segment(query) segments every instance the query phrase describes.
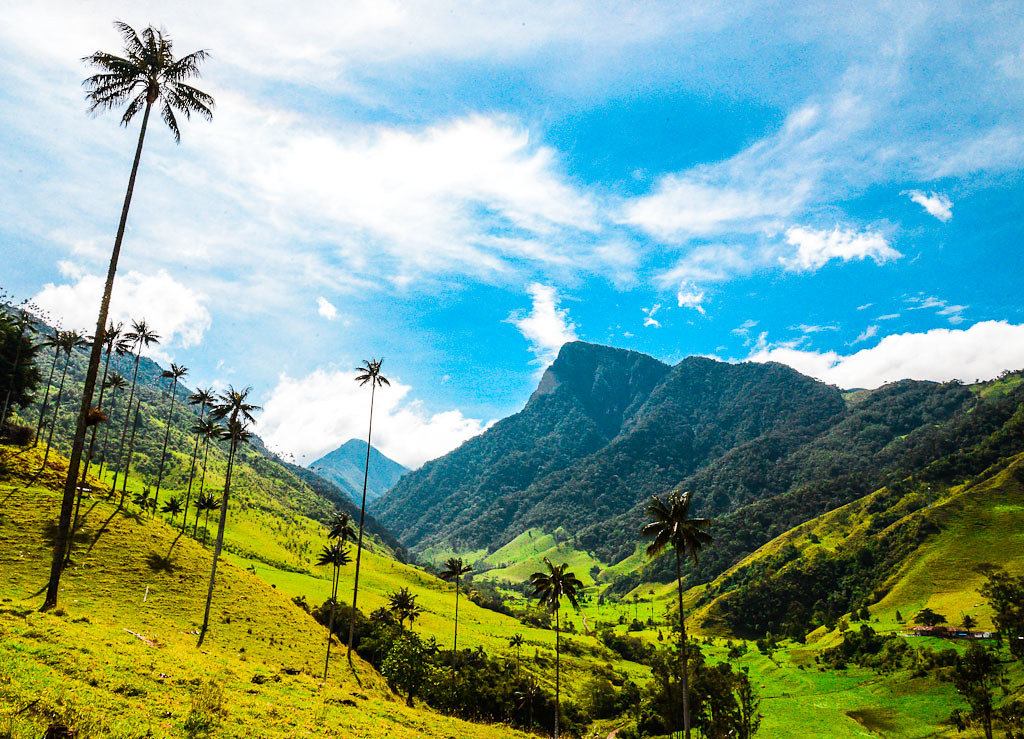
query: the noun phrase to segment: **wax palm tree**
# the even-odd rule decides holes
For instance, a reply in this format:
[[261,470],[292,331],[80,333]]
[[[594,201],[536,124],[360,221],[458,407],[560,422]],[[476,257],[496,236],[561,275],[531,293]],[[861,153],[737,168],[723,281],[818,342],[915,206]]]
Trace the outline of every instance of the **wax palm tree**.
[[[132,419],[131,433],[127,451],[127,457],[125,461],[122,478],[122,501],[127,492],[127,481],[130,470],[134,452],[136,436],[139,427],[142,421],[141,412],[141,397],[136,401],[135,408],[135,412]],[[119,469],[121,466],[121,461],[119,458]]]
[[683,604],[683,587],[681,573],[681,560],[684,555],[690,554],[696,565],[698,552],[713,540],[707,532],[711,522],[706,518],[690,518],[691,496],[689,491],[671,491],[666,501],[656,496],[651,497],[646,510],[652,520],[641,528],[642,536],[654,539],[646,551],[652,558],[671,545],[675,553],[680,635],[680,652],[682,676],[684,732],[686,739],[690,739],[689,681],[686,647],[685,614]]
[[77,331],[72,330],[58,332],[59,348],[64,355],[64,363],[60,382],[54,405],[44,457],[39,471],[40,473],[45,469],[50,453],[58,415],[62,399],[66,377],[73,351],[78,348],[83,348],[88,345],[83,335]]
[[416,602],[417,596],[409,591],[407,587],[403,587],[398,590],[388,593],[388,610],[398,618],[399,626],[403,626],[405,620],[409,618],[410,624],[424,611]]
[[160,510],[164,513],[171,513],[172,524],[176,516],[182,512],[182,505],[179,496],[172,496],[164,505]]
[[49,396],[55,369],[61,353],[60,339],[61,331],[56,329],[52,334],[43,339],[37,346],[37,349],[43,350],[52,348],[54,352],[42,402],[40,408],[36,431],[34,439],[33,446],[38,444],[41,434],[42,428],[46,414]]
[[[190,430],[196,436],[191,459],[187,491],[183,512],[182,532],[184,532],[187,524],[187,514],[189,505],[191,501],[191,495],[200,441],[202,437],[201,431],[197,429],[197,425],[193,425]],[[206,389],[199,388],[188,397],[188,403],[193,406],[200,405],[199,422],[205,421],[205,414],[207,406],[215,402],[216,398],[212,388]]]
[[[128,381],[121,375],[115,371],[110,377],[105,384],[111,391],[111,406],[114,406],[117,396],[118,391],[122,391],[128,387]],[[112,421],[106,425],[101,453],[101,459],[98,477],[102,482],[103,474],[103,469],[107,459],[108,442],[110,429],[113,424]]]
[[[199,495],[201,500],[205,491],[205,477],[207,472],[209,447],[211,443],[223,438],[225,431],[224,427],[208,414],[205,418],[192,427],[192,431],[198,434],[202,437],[204,446],[201,481]],[[197,511],[196,524],[198,521],[199,510]],[[193,537],[195,537],[196,533],[194,528]]]
[[[102,339],[105,356],[103,373],[100,385],[100,393],[96,408],[102,411],[105,391],[107,386],[110,356],[118,349],[123,323],[115,324],[111,323],[102,334]],[[80,488],[85,485],[86,478],[92,459],[99,425],[94,425],[92,431],[88,448],[86,454],[80,481]],[[81,490],[77,496],[74,520],[77,528],[78,514],[81,498]],[[90,344],[95,341],[95,337],[90,337]]]
[[226,428],[229,441],[228,459],[220,509],[220,515],[203,622],[197,646],[202,646],[208,628],[210,611],[216,576],[217,563],[222,549],[227,515],[227,510],[234,460],[241,444],[246,443],[252,436],[246,429],[255,420],[251,414],[260,407],[246,402],[251,389],[236,390],[230,385],[227,391],[219,394],[217,403],[210,412],[214,418],[221,419],[227,418]]
[[556,566],[546,556],[543,560],[547,571],[540,571],[532,574],[529,581],[534,590],[533,596],[538,598],[541,604],[547,607],[555,615],[556,637],[556,695],[554,725],[554,738],[559,739],[560,690],[560,636],[559,613],[562,597],[566,598],[574,610],[580,611],[578,596],[584,585],[572,572],[567,572],[568,562]]
[[350,563],[351,559],[348,549],[343,540],[324,546],[316,563],[319,566],[331,565],[333,569],[332,586],[330,605],[329,628],[323,682],[327,680],[331,647],[334,637],[335,614],[340,578],[340,568]]
[[[356,368],[357,375],[355,379],[362,387],[369,383],[371,387],[371,398],[366,457],[364,471],[364,482],[360,513],[353,591],[352,608],[355,613],[357,603],[366,500],[368,473],[372,434],[373,410],[376,386],[390,386],[389,380],[380,373],[383,358],[379,359],[364,360],[362,365]],[[347,656],[350,666],[352,663],[352,652],[355,619],[350,619],[347,649]]]
[[442,579],[455,582],[455,619],[454,628],[453,655],[457,655],[458,604],[458,599],[461,581],[462,576],[472,571],[472,566],[463,563],[462,558],[458,558],[452,557],[447,560],[441,574]]
[[149,511],[152,507],[151,489],[146,485],[141,492],[136,494],[133,499],[133,503],[138,506],[144,511]]
[[524,690],[520,691],[516,691],[515,695],[519,700],[519,708],[528,707],[528,714],[529,718],[528,725],[528,732],[533,733],[533,705],[540,692],[539,688],[535,680],[531,677],[528,684]]
[[137,146],[98,313],[95,332],[97,339],[93,344],[83,389],[81,406],[70,457],[47,594],[42,611],[56,606],[62,569],[62,557],[69,533],[73,500],[102,349],[101,335],[107,323],[111,295],[132,196],[151,109],[157,105],[160,116],[171,131],[176,142],[180,141],[180,132],[175,112],[182,113],[189,119],[193,113],[212,120],[213,97],[184,82],[199,75],[199,67],[208,54],[201,50],[175,59],[171,38],[151,26],[138,35],[129,25],[116,21],[115,25],[125,46],[123,58],[100,50],[82,60],[100,71],[84,81],[91,112],[107,110],[127,104],[120,121],[126,126],[142,110],[143,116]]
[[193,538],[197,537],[197,526],[200,515],[205,513],[203,546],[207,543],[208,520],[210,512],[217,510],[220,506],[216,497],[212,494],[207,495],[201,493],[197,499],[196,506],[196,515],[193,533]]
[[159,497],[166,458],[166,452],[171,428],[173,420],[173,412],[176,396],[176,388],[178,383],[181,378],[187,375],[188,371],[188,367],[180,366],[172,362],[170,370],[162,371],[161,378],[172,380],[171,397],[167,419],[164,439],[162,447],[158,476],[154,498],[155,504],[158,504]]
[[[15,387],[18,370],[24,357],[22,355],[22,347],[25,335],[37,332],[35,319],[24,309],[8,318],[9,326],[17,338],[15,355],[11,368],[11,382],[5,394],[0,417],[0,428],[6,421],[12,395]],[[30,355],[34,354],[35,348],[30,345],[30,351],[25,353]]]
[[[133,374],[129,396],[128,407],[132,407],[134,400],[141,354],[143,348],[159,343],[160,337],[143,319],[139,321],[133,321],[131,331],[125,333],[121,350],[134,356],[134,363]],[[122,432],[122,436],[117,455],[118,463],[112,480],[112,489],[116,489],[119,473],[124,471],[125,485],[127,477],[123,462],[123,453],[128,434],[130,418],[126,416]]]
[[328,539],[338,538],[344,543],[355,539],[355,532],[351,523],[351,516],[346,512],[341,511],[334,514],[329,523]]
[[515,633],[509,640],[509,645],[515,648],[517,657],[516,668],[517,678],[520,674],[521,654],[521,648],[524,643],[524,639],[521,633]]

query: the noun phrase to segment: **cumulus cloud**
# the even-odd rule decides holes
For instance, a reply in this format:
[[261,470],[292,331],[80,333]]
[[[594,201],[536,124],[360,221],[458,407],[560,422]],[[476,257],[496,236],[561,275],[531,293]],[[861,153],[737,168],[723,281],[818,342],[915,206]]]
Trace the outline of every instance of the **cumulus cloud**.
[[934,192],[926,193],[920,190],[913,190],[906,193],[913,202],[921,206],[931,215],[943,222],[949,222],[952,218],[952,202],[948,196]]
[[958,379],[969,382],[994,378],[1004,370],[1024,368],[1024,325],[998,321],[978,322],[967,329],[933,329],[926,332],[895,334],[884,337],[877,345],[849,355],[803,350],[790,346],[758,346],[748,359],[757,362],[774,361],[789,365],[803,373],[843,388],[871,388],[902,379],[945,381]]
[[680,307],[685,307],[693,309],[702,315],[706,314],[703,305],[705,298],[705,291],[692,284],[688,287],[681,287],[677,293],[677,302]]
[[[145,319],[161,337],[161,344],[150,349],[151,356],[165,358],[167,349],[175,347],[185,348],[199,344],[211,324],[210,314],[205,305],[205,297],[172,277],[162,269],[150,274],[132,270],[118,275],[115,280],[108,317],[114,322]],[[32,299],[50,318],[64,326],[90,332],[94,330],[105,278],[85,272],[72,263],[63,262],[58,266],[68,282],[61,284],[48,283]]]
[[659,302],[648,308],[641,308],[645,316],[643,323],[644,327],[651,327],[660,328],[662,324],[654,318],[655,314],[660,310],[662,306]]
[[786,231],[786,242],[798,248],[796,254],[782,260],[787,267],[794,270],[809,271],[819,269],[832,259],[837,259],[843,262],[871,258],[878,264],[900,258],[901,254],[891,246],[884,236],[876,232],[859,233],[854,231],[841,229],[837,227],[831,231],[822,231],[801,227],[792,227]]
[[[257,431],[272,449],[292,453],[300,462],[309,463],[353,438],[365,438],[370,407],[370,388],[358,386],[352,379],[355,373],[342,369],[318,369],[302,378],[281,374],[258,419]],[[390,457],[411,468],[415,468],[450,451],[487,428],[489,424],[477,419],[467,418],[457,409],[431,413],[413,396],[411,387],[392,378],[390,387],[379,388],[375,395],[373,445]]]
[[532,300],[532,308],[528,314],[512,313],[507,320],[512,323],[529,342],[531,351],[535,356],[534,363],[543,368],[547,366],[553,361],[563,344],[577,340],[576,325],[571,321],[567,309],[559,307],[559,299],[555,287],[534,283],[527,288]]
[[338,314],[337,308],[332,303],[320,295],[317,299],[317,313],[328,320],[332,320],[336,318]]

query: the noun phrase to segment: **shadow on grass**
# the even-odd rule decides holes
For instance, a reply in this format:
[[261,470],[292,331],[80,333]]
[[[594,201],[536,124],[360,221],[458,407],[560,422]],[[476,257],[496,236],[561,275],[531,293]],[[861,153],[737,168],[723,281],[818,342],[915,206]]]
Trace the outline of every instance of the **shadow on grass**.
[[156,552],[151,552],[144,558],[147,565],[153,572],[164,572],[170,575],[175,569],[170,555],[162,555]]

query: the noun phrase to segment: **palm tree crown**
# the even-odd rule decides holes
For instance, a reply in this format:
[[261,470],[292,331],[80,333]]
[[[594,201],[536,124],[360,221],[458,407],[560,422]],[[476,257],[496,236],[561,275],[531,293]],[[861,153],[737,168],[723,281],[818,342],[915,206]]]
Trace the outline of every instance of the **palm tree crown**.
[[348,547],[342,541],[337,541],[323,547],[318,557],[316,564],[319,566],[325,566],[330,565],[337,568],[347,565],[352,561]]
[[390,382],[387,378],[380,374],[383,358],[378,360],[374,359],[366,360],[354,370],[359,373],[355,379],[362,386],[370,382],[374,387],[386,386],[390,386]]
[[346,512],[338,512],[330,519],[329,526],[328,538],[332,539],[336,538],[340,538],[342,542],[346,542],[355,538],[355,531],[352,525],[351,516]]
[[124,57],[100,51],[83,58],[84,62],[98,68],[100,72],[84,80],[91,112],[114,108],[127,103],[121,122],[126,126],[139,111],[157,104],[161,117],[171,131],[176,142],[180,142],[180,132],[175,114],[176,109],[190,119],[193,112],[210,121],[215,102],[212,96],[184,83],[188,79],[199,76],[199,65],[209,56],[205,50],[199,50],[178,59],[174,58],[172,41],[164,32],[149,25],[140,35],[125,23],[119,21],[114,24],[124,43]]
[[653,520],[641,529],[642,536],[654,539],[645,552],[650,556],[655,556],[670,545],[681,553],[689,553],[696,564],[698,552],[713,540],[706,530],[710,527],[710,520],[705,518],[690,518],[691,496],[689,491],[674,491],[669,494],[667,502],[656,496],[652,496],[647,507],[647,513]]

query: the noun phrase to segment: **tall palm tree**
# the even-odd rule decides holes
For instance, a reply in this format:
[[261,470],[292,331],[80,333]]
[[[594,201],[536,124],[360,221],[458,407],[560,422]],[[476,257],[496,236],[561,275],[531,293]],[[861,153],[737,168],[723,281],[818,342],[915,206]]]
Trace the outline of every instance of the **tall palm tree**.
[[58,332],[59,344],[59,349],[65,356],[61,378],[54,405],[44,457],[40,469],[40,473],[45,469],[52,446],[52,442],[62,398],[67,373],[73,351],[78,348],[83,348],[88,345],[83,335],[77,331],[72,330]]
[[459,593],[462,576],[472,571],[472,566],[463,563],[462,558],[451,557],[447,560],[444,568],[441,574],[442,579],[450,582],[454,580],[455,584],[455,621],[454,628],[453,655],[457,655],[458,602]]
[[[17,374],[22,361],[22,346],[25,335],[36,332],[35,320],[25,309],[11,316],[8,322],[17,339],[15,355],[11,369],[11,382],[5,394],[0,417],[0,428],[6,421],[11,397],[15,387]],[[26,353],[34,354],[34,346]]]
[[[190,501],[200,441],[202,437],[202,431],[197,429],[198,424],[192,426],[191,431],[196,436],[190,467],[186,498],[183,511],[185,515],[183,516],[182,533],[186,529],[187,521],[187,514]],[[188,404],[193,405],[200,405],[199,423],[205,422],[205,414],[207,406],[212,404],[216,399],[214,392],[212,388],[205,389],[199,388],[188,397]]]
[[[159,343],[160,338],[158,334],[150,328],[143,318],[141,321],[132,321],[132,330],[124,335],[123,347],[126,353],[131,353],[134,357],[133,376],[129,396],[128,407],[131,408],[134,402],[137,379],[142,349],[151,345]],[[112,490],[117,488],[118,473],[124,471],[123,458],[123,453],[129,429],[129,417],[126,415],[117,457],[118,461],[112,483]],[[123,473],[127,478],[127,470]]]
[[335,614],[340,578],[340,568],[350,563],[351,558],[347,547],[342,539],[326,546],[322,550],[316,564],[320,566],[330,565],[333,567],[332,592],[330,604],[329,629],[324,671],[323,682],[327,680],[331,647],[334,637]]
[[[389,380],[380,373],[383,358],[379,359],[364,360],[363,364],[355,370],[358,374],[355,379],[360,385],[371,384],[371,398],[363,490],[360,512],[352,604],[353,614],[356,610],[358,593],[366,501],[367,485],[372,433],[373,410],[376,386],[390,386]],[[347,649],[347,657],[351,667],[352,661],[352,652],[355,618],[350,619]]]
[[159,496],[166,458],[166,452],[173,419],[173,412],[176,396],[176,387],[180,379],[188,374],[188,367],[180,366],[172,362],[170,370],[163,371],[161,377],[172,380],[171,397],[167,419],[164,439],[162,447],[157,483],[154,498],[155,504],[158,504]]
[[[115,371],[110,377],[105,384],[111,391],[111,406],[114,405],[118,391],[122,391],[128,387],[128,381],[121,375]],[[98,477],[102,482],[103,474],[103,468],[106,463],[110,428],[113,424],[112,420],[106,425],[100,459],[101,459]]]
[[178,496],[172,496],[164,505],[161,509],[162,512],[171,514],[172,524],[176,516],[182,512],[182,505]]
[[410,619],[410,625],[423,611],[416,601],[417,596],[409,591],[407,587],[403,587],[396,591],[388,593],[388,610],[392,612],[399,620],[399,626],[401,627],[406,619]]
[[686,739],[690,739],[689,684],[686,645],[685,616],[683,602],[683,589],[681,573],[681,559],[688,552],[696,565],[698,552],[713,540],[707,530],[710,526],[710,519],[690,517],[691,495],[689,491],[671,491],[666,501],[656,496],[651,496],[646,512],[652,520],[641,528],[642,537],[654,539],[646,551],[649,556],[654,557],[670,545],[675,553],[680,635],[680,652],[682,676],[684,733]]
[[200,493],[196,503],[196,514],[193,535],[194,539],[197,535],[197,527],[199,518],[201,514],[205,513],[203,546],[207,543],[206,533],[207,535],[209,513],[218,509],[220,505],[216,497],[212,494],[207,495]]
[[509,646],[516,648],[517,664],[517,678],[520,674],[521,654],[521,648],[524,643],[524,639],[521,633],[515,633],[509,640]]
[[[115,325],[111,323],[104,331],[102,337],[105,356],[103,373],[100,385],[100,393],[96,408],[102,410],[108,375],[111,354],[117,349],[123,324],[119,323]],[[77,527],[78,515],[81,499],[81,489],[85,484],[87,474],[92,461],[98,428],[98,424],[93,426],[81,476],[74,517],[75,527]],[[92,343],[96,337],[90,337]]]
[[329,523],[328,534],[329,539],[339,538],[343,543],[347,543],[355,538],[355,532],[351,523],[351,516],[346,512],[342,511],[334,514]]
[[220,516],[202,628],[199,635],[197,646],[201,646],[207,633],[218,559],[220,556],[223,544],[234,459],[240,445],[251,439],[251,434],[246,430],[248,425],[255,420],[251,414],[260,408],[246,401],[252,387],[236,390],[230,385],[227,391],[219,394],[217,403],[210,413],[215,418],[220,419],[229,418],[226,425],[229,442],[228,459],[221,502]]
[[115,25],[125,46],[123,58],[100,50],[82,60],[100,71],[84,81],[91,112],[107,110],[127,104],[120,121],[126,127],[139,111],[144,111],[138,141],[97,317],[94,341],[87,370],[65,485],[47,592],[42,611],[56,607],[63,564],[63,554],[69,534],[76,484],[102,352],[101,336],[107,323],[110,301],[129,210],[151,109],[156,104],[161,117],[172,133],[176,142],[181,141],[175,110],[189,118],[194,113],[211,120],[214,101],[211,96],[184,82],[199,75],[199,67],[208,54],[201,50],[175,59],[171,39],[151,25],[139,35],[128,25],[116,21]]
[[[135,441],[138,428],[141,423],[141,397],[136,401],[134,414],[132,416],[131,433],[127,451],[127,457],[125,461],[124,472],[122,479],[122,490],[121,499],[123,500],[127,492],[127,482],[135,447]],[[119,460],[119,468],[121,461]]]
[[60,347],[61,334],[61,330],[55,330],[52,334],[48,336],[37,345],[37,349],[53,349],[54,353],[50,368],[43,398],[40,408],[36,431],[34,439],[33,446],[38,444],[41,434],[46,414],[49,396],[55,369],[61,353],[61,345]]
[[201,421],[193,427],[193,431],[199,434],[203,437],[204,450],[202,466],[203,470],[201,478],[200,493],[200,497],[205,492],[205,479],[208,467],[208,456],[210,444],[224,437],[226,430],[223,425],[217,423],[215,419],[208,414],[206,418]]
[[568,562],[556,566],[546,556],[543,560],[547,571],[540,571],[532,574],[529,581],[534,590],[533,595],[554,614],[556,629],[556,697],[554,724],[554,738],[559,739],[560,689],[560,634],[559,613],[562,597],[566,598],[574,610],[579,611],[578,595],[584,585],[573,572],[567,572]]

